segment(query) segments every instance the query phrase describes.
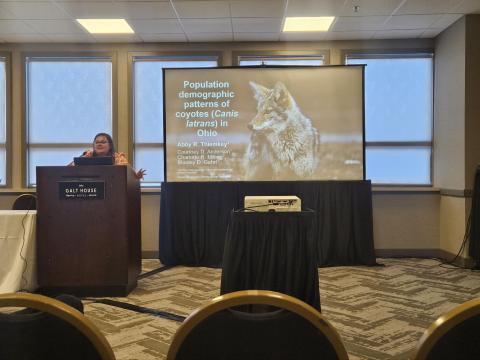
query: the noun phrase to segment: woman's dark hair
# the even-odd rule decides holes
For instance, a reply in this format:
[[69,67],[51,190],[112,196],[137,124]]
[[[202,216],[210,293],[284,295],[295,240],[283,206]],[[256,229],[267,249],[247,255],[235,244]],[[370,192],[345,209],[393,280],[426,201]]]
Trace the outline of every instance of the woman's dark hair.
[[[109,149],[108,156],[113,156],[115,152],[115,150],[112,138],[109,134],[105,133],[99,133],[95,135],[93,143],[95,143],[96,139],[101,136],[105,137],[107,140],[109,144]],[[93,154],[93,156],[97,156],[94,149]]]

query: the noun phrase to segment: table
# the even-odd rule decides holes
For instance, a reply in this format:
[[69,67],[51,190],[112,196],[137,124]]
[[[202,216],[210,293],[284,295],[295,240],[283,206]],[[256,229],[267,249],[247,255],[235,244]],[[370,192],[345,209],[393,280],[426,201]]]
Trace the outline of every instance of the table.
[[224,250],[225,236],[231,210],[243,207],[244,195],[297,195],[302,201],[302,208],[309,208],[315,211],[313,226],[313,236],[316,242],[317,263],[319,266],[362,265],[372,266],[376,264],[373,235],[372,197],[370,181],[290,181],[232,182],[186,182],[182,183],[168,182],[162,184],[160,219],[159,254],[161,262],[166,265],[181,265],[221,267]]
[[0,210],[0,293],[8,293],[23,290],[33,291],[37,288],[36,269],[36,210]]
[[254,212],[232,211],[225,242],[221,283],[221,294],[242,290],[259,289],[276,291],[293,296],[320,310],[320,304],[319,283],[317,265],[316,244],[312,235],[313,211],[291,212]]

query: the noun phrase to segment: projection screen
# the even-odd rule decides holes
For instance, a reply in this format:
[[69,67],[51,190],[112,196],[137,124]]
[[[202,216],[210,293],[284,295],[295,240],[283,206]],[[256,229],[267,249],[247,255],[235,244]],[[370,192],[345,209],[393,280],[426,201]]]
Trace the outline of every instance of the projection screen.
[[164,101],[165,179],[170,182],[203,181],[264,181],[309,180],[364,180],[364,66],[323,66],[318,67],[259,67],[164,69]]

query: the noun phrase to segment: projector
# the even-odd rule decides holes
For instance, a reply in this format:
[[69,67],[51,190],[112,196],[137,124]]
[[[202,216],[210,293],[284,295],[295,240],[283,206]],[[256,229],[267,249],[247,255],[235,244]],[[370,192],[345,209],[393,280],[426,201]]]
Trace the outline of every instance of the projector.
[[301,199],[296,196],[244,196],[244,211],[253,211],[266,212],[270,211],[279,212],[297,212],[301,211]]

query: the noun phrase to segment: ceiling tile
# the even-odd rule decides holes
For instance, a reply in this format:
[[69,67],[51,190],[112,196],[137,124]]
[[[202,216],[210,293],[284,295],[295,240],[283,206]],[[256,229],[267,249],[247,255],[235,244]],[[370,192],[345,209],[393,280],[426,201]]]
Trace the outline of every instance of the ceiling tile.
[[246,33],[251,32],[277,33],[281,31],[282,19],[278,18],[233,18],[232,21],[233,31]]
[[[93,1],[103,2],[107,1],[121,3],[133,3],[131,4],[140,3],[150,2],[161,3],[170,3],[171,1],[169,0],[80,0],[80,2]],[[77,1],[75,0],[53,0],[56,1]],[[173,1],[171,2],[177,1],[175,0],[171,0]]]
[[152,33],[147,34],[143,34],[139,33],[141,34],[136,34],[145,42],[183,42],[187,41],[185,34],[150,34]]
[[173,5],[178,14],[179,17],[184,18],[223,18],[230,17],[229,4],[225,1],[183,1],[179,2],[175,2]]
[[155,19],[176,18],[176,15],[170,3],[164,2],[139,2],[131,3],[123,2],[115,3],[111,2],[107,3],[100,2],[96,3],[78,2],[65,2],[63,3],[57,3],[73,18],[114,18],[137,19]]
[[230,8],[232,17],[283,17],[285,11],[286,1],[284,0],[270,0],[258,1],[249,0],[245,1],[230,1]]
[[233,37],[232,33],[193,33],[191,34],[187,34],[188,40],[188,41],[195,42],[224,42],[233,41]]
[[440,19],[441,15],[401,15],[397,16],[392,16],[387,22],[383,28],[390,30],[415,29],[424,29],[430,27],[436,20]]
[[344,31],[367,30],[375,30],[382,29],[385,22],[389,17],[387,16],[367,16],[363,17],[357,16],[352,17],[338,17],[334,23],[330,30],[337,31]]
[[463,0],[407,0],[397,11],[394,15],[413,14],[433,14],[446,13],[453,12],[452,9],[458,6]]
[[[55,42],[135,42],[234,41],[311,41],[380,38],[429,38],[435,36],[467,13],[480,12],[480,0],[0,0],[0,36],[12,35],[9,41],[16,39],[20,42],[50,41]],[[92,38],[72,19],[76,18],[126,18],[135,31],[135,35],[112,38],[108,35]],[[321,16],[332,15],[337,17],[329,32],[306,33],[280,33],[285,12],[289,16]],[[358,11],[354,11],[355,4],[359,6]],[[35,36],[20,35],[40,33]]]
[[124,43],[143,42],[141,38],[135,34],[92,34],[93,37],[99,42],[106,43],[110,42],[111,43],[117,43],[121,42]]
[[223,18],[221,19],[180,19],[181,23],[187,33],[210,33],[208,32],[217,33],[232,33],[231,20],[228,18]]
[[174,19],[159,19],[157,20],[129,20],[128,22],[132,27],[136,33],[140,33],[145,34],[149,33],[158,34],[162,33],[169,34],[183,33],[183,30],[178,20]]
[[[404,0],[347,0],[342,10],[340,15],[345,16],[363,16],[386,15],[391,15],[400,5]],[[355,11],[355,6],[358,6],[358,11]]]
[[433,38],[435,37],[443,31],[443,29],[434,29],[430,28],[430,29],[425,30],[420,37],[423,38]]
[[325,36],[326,36],[326,32],[311,32],[307,33],[299,32],[291,32],[289,33],[281,33],[280,36],[280,40],[283,41],[319,41],[324,40]]
[[1,40],[10,43],[27,43],[25,42],[32,43],[49,42],[50,40],[44,36],[39,34],[9,34],[3,35],[3,33],[0,37]]
[[25,34],[31,34],[35,33],[35,30],[25,24],[25,22],[21,20],[0,20],[0,37],[7,34],[9,35],[12,34],[20,35]]
[[430,27],[435,28],[440,28],[445,29],[462,17],[463,17],[463,14],[443,14],[438,20],[433,23]]
[[70,18],[68,14],[58,6],[53,3],[47,2],[7,2],[3,3],[0,3],[0,9],[6,9],[14,15],[16,19],[66,19]]
[[480,13],[480,1],[478,0],[465,0],[458,5],[458,6],[453,9],[452,8],[452,12],[467,14],[474,13]]
[[50,40],[50,41],[58,43],[92,43],[96,42],[96,40],[92,35],[86,34],[59,34],[55,33],[57,34],[44,34],[44,36]]
[[25,20],[25,23],[30,26],[38,32],[42,34],[55,34],[53,33],[62,34],[86,34],[86,32],[76,21],[72,20]]
[[371,39],[376,31],[335,31],[331,32],[329,31],[326,35],[324,40],[343,40],[364,39]]
[[145,2],[138,2],[134,3],[129,3],[122,6],[122,9],[125,13],[125,18],[138,19],[164,19],[177,18],[177,17],[170,3],[166,2],[159,3]]
[[58,4],[61,8],[73,18],[114,18],[119,17],[119,11],[117,6],[111,2],[106,3],[88,2],[63,2]]
[[[67,2],[88,3],[101,2],[111,2],[116,0],[52,0],[58,3]],[[30,0],[17,0],[20,1],[32,1]],[[46,1],[44,0],[34,0],[37,1]],[[139,0],[142,1],[146,1],[144,0]],[[131,1],[133,0],[128,0]]]
[[341,0],[326,0],[322,1],[314,0],[289,0],[287,7],[286,16],[339,16],[343,8],[345,1]]
[[34,3],[41,2],[49,2],[53,0],[0,0],[1,3],[12,2],[30,2]]
[[421,36],[421,34],[426,30],[424,29],[415,29],[411,30],[382,30],[375,32],[374,36],[372,37],[375,39],[402,39],[417,38]]
[[5,7],[4,7],[2,3],[0,3],[0,19],[16,19],[15,15]]
[[279,33],[262,33],[256,32],[258,33],[234,33],[233,36],[234,37],[234,41],[278,41],[280,37]]

